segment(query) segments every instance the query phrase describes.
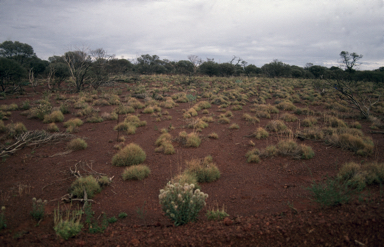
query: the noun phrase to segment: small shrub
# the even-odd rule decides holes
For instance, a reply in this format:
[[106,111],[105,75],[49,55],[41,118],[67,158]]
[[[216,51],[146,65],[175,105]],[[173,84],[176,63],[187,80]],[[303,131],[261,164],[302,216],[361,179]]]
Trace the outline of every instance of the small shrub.
[[347,162],[349,163],[345,163],[340,169],[337,175],[338,178],[344,181],[350,180],[351,179],[361,170],[361,166],[358,164],[354,162]]
[[6,210],[5,206],[3,206],[1,207],[0,218],[0,230],[3,229],[5,229],[7,225],[6,226],[5,213],[5,208]]
[[106,112],[103,112],[101,115],[101,117],[105,120],[117,120],[118,118],[118,114],[115,112],[110,113]]
[[23,101],[21,107],[19,107],[23,110],[29,110],[30,108],[30,102],[28,98],[27,100]]
[[341,183],[338,179],[334,179],[328,178],[324,184],[315,182],[312,183],[311,187],[307,188],[311,193],[313,198],[312,200],[320,204],[321,207],[328,207],[335,206],[346,203],[351,199],[351,195],[353,191],[349,189],[347,183]]
[[119,166],[127,166],[136,165],[140,164],[145,161],[146,157],[146,156],[145,152],[141,149],[141,147],[136,144],[132,143],[130,143],[116,154],[113,156],[112,161],[112,165]]
[[209,133],[208,137],[214,139],[218,139],[218,134],[214,132],[210,134]]
[[289,101],[284,101],[276,105],[277,108],[281,110],[292,111],[296,110],[296,106],[291,102]]
[[229,124],[230,123],[230,119],[227,117],[223,116],[219,118],[218,122],[222,124]]
[[350,127],[353,128],[360,129],[363,127],[361,125],[358,121],[354,121],[356,122],[351,123]]
[[296,132],[296,136],[301,138],[308,139],[320,140],[324,138],[325,136],[325,135],[322,129],[318,128],[319,127],[315,127],[313,128],[309,128],[300,130]]
[[114,109],[114,113],[118,114],[119,115],[131,113],[134,113],[135,111],[135,109],[131,106],[126,106],[121,104],[116,108]]
[[305,118],[302,122],[302,126],[307,127],[311,127],[317,124],[317,119],[314,117],[309,117]]
[[356,154],[364,156],[367,156],[373,154],[374,148],[374,144],[371,138],[367,137],[363,137],[355,136],[351,134],[347,134],[347,133],[339,135],[335,133],[328,137],[327,138],[327,142],[336,146],[349,150],[356,152]]
[[68,127],[73,126],[77,127],[82,125],[83,123],[84,122],[80,119],[78,118],[72,118],[68,120],[69,121],[64,122],[64,127]]
[[96,179],[96,178],[91,175],[90,175],[86,177],[80,177],[78,178],[72,183],[69,191],[77,198],[84,198],[84,190],[86,191],[88,199],[89,198],[93,198],[95,194],[100,193],[101,189],[100,185]]
[[43,122],[46,123],[58,122],[62,122],[64,120],[64,116],[62,112],[58,110],[59,111],[54,111],[50,114],[49,115],[45,115],[44,118]]
[[260,161],[260,156],[259,158],[260,153],[259,149],[255,148],[251,150],[246,153],[245,157],[247,158],[247,162],[250,163],[259,163]]
[[201,119],[198,118],[194,120],[189,123],[188,126],[190,128],[199,129],[203,129],[209,126],[207,122],[206,122]]
[[255,124],[256,122],[258,123],[261,121],[256,117],[252,117],[250,114],[244,113],[242,117],[242,119],[243,119],[248,122]]
[[36,198],[33,198],[32,201],[32,211],[30,212],[31,216],[37,221],[41,221],[39,220],[43,219],[45,212],[45,205],[47,204],[47,200],[43,201],[40,199],[36,200]]
[[347,124],[342,120],[337,118],[338,117],[329,116],[331,117],[327,116],[326,116],[324,120],[327,125],[331,127],[338,128],[347,128]]
[[224,219],[224,218],[229,216],[229,214],[225,213],[224,204],[222,209],[221,211],[218,207],[216,210],[214,209],[207,210],[207,211],[206,215],[208,220],[212,220],[219,221]]
[[70,112],[69,108],[67,104],[61,104],[59,109],[62,113],[63,114],[69,114]]
[[79,138],[75,138],[77,139],[73,139],[68,143],[67,148],[74,151],[86,149],[87,148],[87,144],[84,139]]
[[7,136],[11,138],[19,135],[27,131],[27,129],[23,123],[19,122],[15,123],[17,124],[11,123],[7,124],[5,128],[6,130]]
[[193,159],[189,161],[186,161],[187,169],[186,167],[185,173],[193,175],[197,178],[197,182],[201,183],[206,182],[211,182],[215,181],[220,178],[220,172],[216,165],[212,162],[212,156],[208,156],[202,161],[198,159]]
[[60,209],[58,206],[58,210],[54,210],[54,229],[57,235],[61,236],[63,239],[67,240],[72,237],[74,237],[79,234],[83,226],[80,222],[81,220],[82,211],[80,210],[66,211],[64,219],[62,213],[60,213]]
[[177,183],[182,184],[193,184],[195,185],[195,189],[201,189],[200,185],[198,183],[197,178],[194,174],[190,173],[183,172],[183,173],[177,175],[171,179],[171,183],[173,184]]
[[37,118],[41,120],[43,120],[45,115],[49,114],[51,111],[52,107],[50,103],[48,101],[44,100],[40,100],[39,103],[39,105],[30,109],[29,110],[28,118]]
[[107,106],[111,104],[106,100],[104,99],[96,99],[98,100],[94,100],[92,104],[92,105],[97,106]]
[[148,114],[150,114],[154,112],[154,108],[151,106],[146,107],[143,111],[143,113]]
[[107,220],[109,224],[110,223],[111,224],[117,222],[117,218],[113,216],[114,217],[112,217]]
[[237,111],[238,110],[242,110],[242,106],[240,105],[235,105],[231,107],[231,110]]
[[47,130],[50,132],[59,132],[59,130],[58,126],[54,123],[51,123],[47,126]]
[[268,123],[267,122],[266,129],[274,132],[278,132],[283,131],[287,129],[287,126],[284,124],[285,123],[279,120],[273,120]]
[[261,154],[262,156],[266,157],[270,157],[277,156],[279,152],[279,151],[275,145],[270,145],[266,147]]
[[239,129],[240,128],[238,124],[234,123],[228,128],[231,129]]
[[107,186],[111,184],[111,180],[106,176],[102,176],[98,178],[98,182],[101,187],[103,187]]
[[198,135],[197,133],[193,132],[192,132],[188,134],[186,138],[186,146],[189,147],[199,147],[200,143],[201,145],[201,140]]
[[97,114],[99,113],[97,113],[93,114],[90,118],[89,116],[86,120],[86,122],[91,123],[99,123],[104,121],[104,119]]
[[284,155],[297,155],[299,154],[301,150],[300,148],[294,140],[281,140],[277,145],[277,149],[279,150],[279,154]]
[[253,133],[253,136],[255,136],[255,138],[259,140],[261,139],[265,139],[269,137],[269,135],[268,130],[267,132],[264,128],[260,127]]
[[0,121],[0,133],[5,132],[7,130],[6,126],[5,126],[3,121],[1,119]]
[[256,117],[261,118],[265,118],[270,119],[271,117],[270,113],[269,113],[266,111],[256,111],[255,113]]
[[148,166],[144,165],[132,165],[134,166],[127,167],[124,171],[122,175],[123,180],[142,180],[147,177],[148,177],[151,171],[150,170]]
[[127,217],[128,216],[127,213],[123,212],[121,212],[120,214],[119,212],[118,218],[123,219]]
[[304,159],[309,159],[313,158],[315,154],[313,150],[310,146],[307,146],[303,144],[300,145],[301,153],[301,158]]
[[297,121],[298,118],[294,115],[289,113],[285,113],[281,115],[280,118],[281,119],[287,122],[293,122]]
[[196,220],[201,209],[206,205],[205,199],[209,196],[198,189],[194,190],[195,187],[194,184],[188,184],[182,185],[178,183],[173,184],[169,182],[164,189],[160,190],[159,200],[162,207],[163,212],[173,221],[176,226],[187,224],[188,222]]

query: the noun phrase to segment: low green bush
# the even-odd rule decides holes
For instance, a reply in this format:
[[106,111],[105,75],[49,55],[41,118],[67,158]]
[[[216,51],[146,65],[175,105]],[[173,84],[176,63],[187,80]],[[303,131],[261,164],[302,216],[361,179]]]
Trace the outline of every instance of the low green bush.
[[41,221],[39,220],[43,219],[45,212],[45,205],[47,204],[47,200],[43,201],[40,199],[36,200],[36,198],[33,198],[32,201],[32,211],[30,212],[31,216],[37,221]]
[[349,202],[354,191],[349,188],[347,183],[341,182],[337,179],[328,178],[325,183],[317,182],[313,181],[312,185],[307,189],[311,192],[312,200],[318,203],[322,208],[327,207],[336,206],[342,204],[348,203]]
[[70,238],[74,237],[80,233],[84,225],[80,223],[81,220],[82,210],[67,210],[64,214],[60,212],[60,207],[57,207],[59,208],[54,210],[54,229],[57,235],[61,236],[63,239],[67,240]]

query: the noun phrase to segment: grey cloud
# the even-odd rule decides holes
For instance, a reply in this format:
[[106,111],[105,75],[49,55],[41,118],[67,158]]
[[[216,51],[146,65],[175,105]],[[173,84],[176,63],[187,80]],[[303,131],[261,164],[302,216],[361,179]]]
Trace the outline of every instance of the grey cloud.
[[46,59],[50,56],[63,54],[71,46],[88,46],[92,48],[102,48],[119,57],[132,58],[142,54],[156,54],[163,58],[174,60],[187,59],[187,55],[194,54],[204,59],[208,57],[222,62],[229,61],[233,55],[239,56],[250,63],[260,66],[275,59],[291,64],[303,66],[308,62],[323,65],[337,64],[338,54],[343,50],[364,54],[362,69],[373,69],[384,65],[384,19],[382,14],[384,10],[383,1],[315,1],[310,4],[304,0],[281,1],[221,0],[212,1],[196,0],[182,1],[174,0],[98,1],[45,1],[41,0],[29,1],[20,1],[2,0],[0,4],[0,42],[9,39],[31,44],[38,56]]

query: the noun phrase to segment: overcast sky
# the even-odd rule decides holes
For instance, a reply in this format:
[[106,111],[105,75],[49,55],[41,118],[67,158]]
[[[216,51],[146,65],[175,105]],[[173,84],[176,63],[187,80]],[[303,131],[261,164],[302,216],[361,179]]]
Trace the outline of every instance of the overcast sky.
[[157,55],[162,59],[168,59],[172,61],[187,60],[187,56],[192,54],[204,59],[213,58],[218,62],[228,62],[234,56],[240,57],[244,60],[259,67],[276,59],[289,64],[304,67],[308,62],[329,67],[338,64],[341,50],[362,54],[360,69],[374,69],[384,66],[384,0],[241,0],[64,0],[0,0],[0,43],[6,40],[17,41],[31,45],[39,58],[46,59],[53,55],[61,55],[70,49],[88,47],[92,49],[101,48],[119,58],[133,59],[143,54]]

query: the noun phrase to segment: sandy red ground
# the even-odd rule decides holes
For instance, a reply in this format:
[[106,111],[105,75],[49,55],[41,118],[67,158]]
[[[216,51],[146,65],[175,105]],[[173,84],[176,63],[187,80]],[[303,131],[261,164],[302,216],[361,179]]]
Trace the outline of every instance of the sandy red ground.
[[[231,122],[241,126],[236,130],[230,130],[228,124],[212,123],[200,133],[202,142],[199,148],[186,148],[173,141],[177,154],[169,155],[155,152],[155,142],[162,128],[177,127],[169,132],[175,137],[183,130],[191,132],[182,116],[182,110],[190,107],[189,103],[180,103],[177,107],[167,110],[172,119],[158,122],[149,114],[141,114],[139,119],[147,121],[146,127],[139,127],[134,135],[125,135],[125,144],[134,142],[142,147],[148,157],[144,163],[151,169],[151,176],[141,181],[123,181],[121,175],[124,168],[111,166],[111,159],[116,152],[117,134],[113,129],[118,121],[105,121],[101,123],[84,123],[74,135],[84,138],[88,144],[87,149],[63,155],[53,155],[66,151],[67,141],[52,145],[43,145],[24,148],[0,163],[0,187],[1,191],[0,206],[6,206],[7,229],[0,230],[0,246],[53,246],[57,245],[104,246],[216,246],[225,245],[244,246],[364,246],[383,246],[384,208],[379,186],[370,188],[366,195],[346,205],[323,209],[310,200],[310,193],[306,188],[310,186],[312,181],[322,181],[327,176],[335,176],[341,165],[349,161],[362,162],[375,161],[384,162],[384,140],[382,134],[369,134],[369,121],[360,120],[364,133],[373,137],[376,152],[370,157],[357,156],[350,151],[328,146],[323,143],[307,140],[300,142],[311,146],[316,156],[309,160],[298,160],[291,157],[277,157],[264,159],[258,164],[246,162],[245,153],[252,148],[248,143],[251,139],[259,149],[278,142],[281,137],[272,134],[266,141],[247,137],[259,126],[264,127],[271,120],[263,119],[254,125],[241,120],[243,113],[250,113],[251,102],[240,111],[233,111]],[[68,171],[80,162],[87,162],[96,171],[113,177],[113,183],[95,196],[93,206],[96,216],[104,212],[110,217],[126,212],[129,216],[110,225],[104,233],[90,234],[85,229],[75,238],[65,241],[58,237],[53,229],[53,212],[75,178]],[[172,177],[184,170],[186,160],[205,157],[210,154],[221,172],[221,178],[214,182],[201,184],[201,190],[209,195],[206,208],[202,210],[198,222],[175,228],[172,223],[162,212],[158,199],[159,191]],[[36,222],[30,215],[33,197],[49,201],[46,207],[46,216],[37,227]],[[13,111],[11,117],[3,123],[22,122],[30,130],[47,128],[41,121],[20,115],[20,111]],[[217,205],[224,206],[229,216],[226,220],[218,222],[208,221],[205,216],[206,210]],[[18,98],[14,96],[1,100],[0,104],[20,103],[28,98],[32,101],[41,98],[41,94],[36,95],[30,93]],[[144,205],[146,213],[144,218],[140,218],[136,210]],[[111,112],[115,106],[99,106],[101,112]],[[210,114],[219,115],[217,104],[209,109]],[[219,135],[219,139],[210,139],[206,136],[214,131]],[[299,128],[298,122],[288,124],[293,131]],[[57,123],[61,131],[66,131],[62,123]],[[52,96],[53,106],[59,106],[60,101],[56,102]],[[66,114],[65,121],[75,116]],[[294,104],[300,108],[304,105]],[[142,110],[136,110],[137,115]],[[205,116],[199,112],[199,117]]]

